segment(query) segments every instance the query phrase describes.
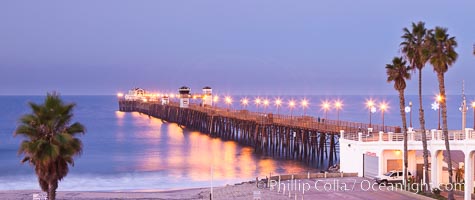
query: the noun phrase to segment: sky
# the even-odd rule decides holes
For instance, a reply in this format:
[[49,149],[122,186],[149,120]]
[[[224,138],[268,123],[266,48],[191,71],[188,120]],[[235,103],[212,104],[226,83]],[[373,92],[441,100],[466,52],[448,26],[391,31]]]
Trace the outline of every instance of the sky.
[[[467,94],[475,94],[475,57],[472,53],[475,40],[475,1],[407,0],[390,1],[370,0],[301,1],[259,0],[226,1],[218,0],[185,1],[181,0],[161,0],[123,1],[119,0],[83,1],[0,1],[0,95],[42,95],[49,91],[56,91],[68,95],[82,95],[113,94],[136,87],[157,91],[175,91],[184,84],[197,93],[203,86],[210,86],[216,91],[229,94],[280,95],[376,95],[397,94],[392,85],[386,82],[385,66],[395,56],[400,56],[399,46],[403,28],[410,26],[412,22],[425,21],[427,27],[443,26],[448,28],[448,33],[457,38],[459,58],[452,68],[446,73],[447,94],[461,94],[461,80],[465,80]],[[423,72],[424,94],[435,94],[438,90],[436,75],[428,64]],[[417,94],[417,77],[415,73],[413,79],[408,84],[406,94]]]

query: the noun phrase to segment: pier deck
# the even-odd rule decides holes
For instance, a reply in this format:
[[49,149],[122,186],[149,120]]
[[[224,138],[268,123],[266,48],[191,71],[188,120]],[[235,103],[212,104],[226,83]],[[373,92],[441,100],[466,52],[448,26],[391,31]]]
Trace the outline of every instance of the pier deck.
[[[213,137],[219,137],[225,140],[232,140],[244,145],[253,146],[256,152],[260,152],[273,157],[282,157],[302,161],[320,166],[327,160],[329,165],[334,164],[339,150],[338,139],[340,135],[340,131],[347,133],[366,132],[370,126],[369,124],[353,122],[314,118],[310,116],[296,116],[278,115],[271,113],[263,113],[251,112],[247,110],[235,110],[216,107],[203,107],[198,105],[192,104],[187,108],[180,108],[178,103],[171,102],[167,105],[162,105],[157,102],[148,102],[119,100],[119,110],[126,112],[138,112],[170,122],[176,123],[187,128],[199,131],[208,134]],[[389,126],[371,125],[374,133],[383,130],[391,132],[397,131],[397,127]]]

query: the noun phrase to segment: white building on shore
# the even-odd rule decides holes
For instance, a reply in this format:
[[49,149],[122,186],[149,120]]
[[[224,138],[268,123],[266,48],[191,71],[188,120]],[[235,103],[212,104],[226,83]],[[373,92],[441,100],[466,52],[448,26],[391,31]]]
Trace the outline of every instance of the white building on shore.
[[[340,170],[344,172],[357,172],[358,176],[372,178],[376,176],[392,170],[403,170],[402,164],[404,155],[403,146],[403,134],[390,132],[386,133],[381,132],[369,134],[365,133],[345,133],[342,131],[339,139],[340,145]],[[426,134],[428,142],[429,160],[430,164],[429,177],[423,177],[423,167],[421,133],[410,130],[408,133],[408,171],[417,178],[415,180],[424,180],[428,178],[433,186],[438,186],[448,183],[448,173],[442,169],[447,166],[443,158],[443,153],[446,149],[443,135],[441,130],[432,130]],[[475,143],[475,134],[472,128],[466,128],[465,131],[449,131],[450,148],[452,152],[456,152],[463,153],[464,169],[464,176],[465,188],[472,188],[469,190],[465,190],[465,200],[471,199],[473,191],[473,180]],[[455,182],[455,168],[453,176]]]

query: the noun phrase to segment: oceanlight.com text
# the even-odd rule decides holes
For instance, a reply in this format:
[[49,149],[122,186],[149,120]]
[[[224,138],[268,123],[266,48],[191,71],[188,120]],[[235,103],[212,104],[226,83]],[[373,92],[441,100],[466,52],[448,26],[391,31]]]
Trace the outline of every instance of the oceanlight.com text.
[[[280,181],[276,180],[269,180],[268,183],[264,181],[259,181],[256,186],[261,189],[269,189],[271,190],[286,193],[284,192],[300,193],[304,194],[313,190],[315,192],[335,192],[368,191],[395,191],[410,190],[417,193],[423,189],[423,187],[429,188],[425,183],[421,182],[417,184],[413,183],[405,185],[401,183],[387,183],[386,185],[382,185],[370,180],[363,180],[357,181],[357,179],[345,179],[344,181],[339,179],[311,180],[300,180],[295,179],[291,180]],[[430,183],[430,188],[433,189],[437,189],[444,191],[456,190],[463,187],[463,183],[455,183],[451,185],[438,184],[436,187],[434,183]]]

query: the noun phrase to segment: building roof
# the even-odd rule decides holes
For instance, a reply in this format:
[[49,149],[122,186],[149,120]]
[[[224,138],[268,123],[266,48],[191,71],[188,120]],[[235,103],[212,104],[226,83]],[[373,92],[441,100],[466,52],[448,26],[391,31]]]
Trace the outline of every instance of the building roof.
[[182,87],[178,89],[180,90],[190,90],[190,88],[186,86],[182,86]]

